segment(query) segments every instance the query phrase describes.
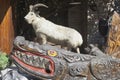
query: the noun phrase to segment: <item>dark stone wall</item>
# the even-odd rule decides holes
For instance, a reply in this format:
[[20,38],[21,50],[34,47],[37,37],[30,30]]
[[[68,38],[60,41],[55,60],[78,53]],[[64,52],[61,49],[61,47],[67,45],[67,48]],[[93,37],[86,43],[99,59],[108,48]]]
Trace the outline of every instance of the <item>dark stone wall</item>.
[[77,30],[78,31],[79,31],[83,38],[83,44],[81,48],[81,51],[83,51],[83,48],[87,46],[87,28],[88,30],[87,25],[88,27],[87,20],[87,12],[88,4],[88,0],[83,0],[85,1],[81,0],[80,3],[80,4],[75,3],[77,4],[72,3],[75,5],[71,8],[69,8],[68,13],[68,21],[69,27],[71,27]]
[[111,16],[111,12],[108,10],[112,9],[113,4],[112,6],[113,0],[95,0],[96,2],[97,7],[97,11],[94,11],[89,8],[88,9],[88,31],[87,40],[88,44],[93,44],[97,46],[102,49],[103,47],[104,45],[105,47],[105,42],[104,37],[100,34],[98,29],[98,25],[100,18],[105,19],[106,19]]

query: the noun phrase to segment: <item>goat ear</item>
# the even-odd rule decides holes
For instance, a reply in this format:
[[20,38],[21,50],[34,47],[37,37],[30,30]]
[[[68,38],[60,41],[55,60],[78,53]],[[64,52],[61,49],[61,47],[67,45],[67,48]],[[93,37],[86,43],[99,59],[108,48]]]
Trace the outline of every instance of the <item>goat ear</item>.
[[29,8],[30,11],[34,10],[33,9],[33,5],[30,5]]

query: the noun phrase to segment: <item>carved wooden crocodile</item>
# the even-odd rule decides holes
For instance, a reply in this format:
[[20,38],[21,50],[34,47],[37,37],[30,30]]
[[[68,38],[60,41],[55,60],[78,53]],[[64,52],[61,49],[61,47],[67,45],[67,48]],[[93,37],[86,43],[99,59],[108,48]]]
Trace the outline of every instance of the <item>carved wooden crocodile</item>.
[[[100,51],[101,56],[96,56],[83,54],[79,54],[61,49],[53,46],[47,45],[40,45],[37,43],[28,41],[23,38],[25,37],[19,36],[14,40],[14,46],[11,54],[11,58],[16,65],[25,72],[29,74],[30,75],[37,77],[44,80],[116,80],[120,79],[120,60],[118,59],[113,58],[104,54],[101,52]],[[90,53],[100,54],[98,50],[97,52],[94,48]],[[91,48],[93,47],[92,45]]]

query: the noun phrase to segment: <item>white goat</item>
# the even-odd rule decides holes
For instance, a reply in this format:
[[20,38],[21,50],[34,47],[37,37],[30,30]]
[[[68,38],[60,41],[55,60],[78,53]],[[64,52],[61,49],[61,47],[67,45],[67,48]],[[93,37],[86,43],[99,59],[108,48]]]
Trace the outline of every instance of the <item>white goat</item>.
[[47,7],[47,6],[43,4],[38,4],[34,5],[30,5],[30,12],[24,17],[26,21],[30,24],[32,24],[33,27],[36,33],[37,38],[40,39],[41,39],[39,43],[45,44],[48,42],[46,41],[52,42],[56,44],[60,44],[62,47],[66,47],[70,50],[72,48],[76,49],[77,53],[80,53],[80,51],[78,47],[82,45],[83,41],[81,34],[75,30],[71,28],[66,27],[59,25],[55,24],[52,22],[40,16],[39,15],[36,11],[35,13],[35,8],[37,8],[41,6],[48,8]]

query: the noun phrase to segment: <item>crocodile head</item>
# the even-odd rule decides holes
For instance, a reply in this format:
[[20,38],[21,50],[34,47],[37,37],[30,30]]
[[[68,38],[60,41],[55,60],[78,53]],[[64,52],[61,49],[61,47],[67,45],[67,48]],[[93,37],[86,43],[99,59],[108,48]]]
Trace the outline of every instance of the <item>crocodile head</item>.
[[11,58],[16,65],[25,72],[33,76],[37,77],[41,79],[45,79],[60,80],[72,80],[81,79],[82,76],[86,77],[89,69],[88,68],[89,62],[94,56],[79,54],[72,52],[61,49],[53,46],[47,45],[40,45],[37,43],[25,40],[24,37],[20,36],[18,36],[14,41],[14,46],[11,54]]
[[39,79],[49,78],[47,79],[52,79],[56,77],[56,73],[57,75],[60,74],[61,76],[62,71],[65,71],[63,67],[65,67],[65,63],[64,65],[65,62],[56,58],[53,57],[57,56],[57,52],[53,50],[43,50],[41,46],[37,43],[35,43],[25,40],[24,37],[18,36],[20,37],[17,37],[14,41],[14,47],[11,54],[11,58],[18,67],[29,74],[33,75],[33,76],[41,78]]

